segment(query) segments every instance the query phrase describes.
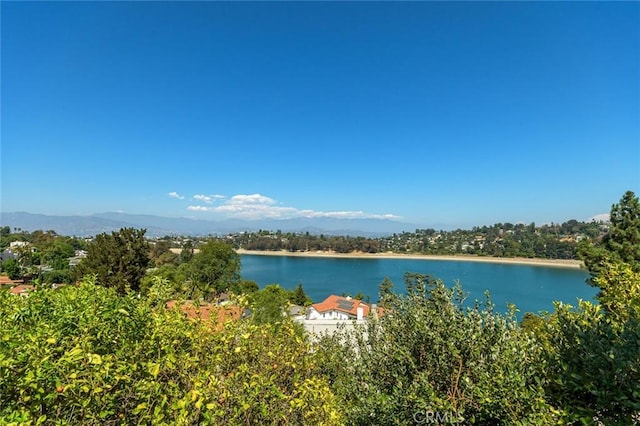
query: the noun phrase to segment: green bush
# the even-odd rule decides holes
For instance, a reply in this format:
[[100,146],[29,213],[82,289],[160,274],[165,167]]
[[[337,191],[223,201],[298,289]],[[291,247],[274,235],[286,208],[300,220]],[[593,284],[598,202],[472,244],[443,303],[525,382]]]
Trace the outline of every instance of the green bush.
[[551,339],[546,361],[549,366],[549,375],[548,398],[563,409],[563,417],[568,423],[593,424],[596,420],[606,425],[620,424],[625,425],[640,424],[640,319],[637,315],[629,317],[622,323],[610,316],[604,315],[602,306],[581,301],[576,310],[568,305],[558,304],[554,315],[548,319],[548,328]]
[[325,372],[338,396],[343,400],[349,425],[370,425],[412,424],[425,418],[425,413],[433,413],[469,424],[551,424],[557,419],[553,409],[545,400],[543,366],[539,361],[543,350],[531,335],[520,329],[514,317],[495,314],[490,303],[470,309],[461,306],[465,296],[459,286],[449,289],[440,281],[423,276],[408,275],[408,296],[386,297],[386,312],[379,321],[370,322],[366,327],[324,338],[319,346]]
[[149,299],[117,295],[115,291],[87,281],[78,287],[69,286],[56,290],[41,290],[24,299],[0,291],[0,424],[229,424],[342,424],[336,400],[325,379],[321,376],[308,342],[290,322],[283,322],[277,331],[268,324],[260,327],[244,322],[228,322],[221,330],[207,322],[186,319],[179,310],[168,310]]

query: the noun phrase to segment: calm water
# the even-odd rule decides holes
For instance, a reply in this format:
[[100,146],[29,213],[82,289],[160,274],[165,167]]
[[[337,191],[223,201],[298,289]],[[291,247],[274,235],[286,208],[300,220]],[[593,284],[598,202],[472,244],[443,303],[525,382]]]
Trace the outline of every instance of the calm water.
[[575,305],[577,298],[593,301],[597,290],[585,283],[588,273],[580,269],[475,262],[401,259],[360,259],[241,255],[243,278],[256,281],[261,288],[268,284],[277,283],[288,289],[292,289],[301,282],[305,291],[316,303],[330,294],[355,293],[360,292],[371,297],[372,302],[377,301],[378,287],[387,275],[395,285],[395,291],[404,292],[404,272],[429,274],[442,280],[448,285],[453,285],[458,279],[469,296],[468,300],[484,300],[484,292],[488,289],[497,310],[505,312],[507,303],[514,303],[521,312],[553,311],[553,301],[557,300]]

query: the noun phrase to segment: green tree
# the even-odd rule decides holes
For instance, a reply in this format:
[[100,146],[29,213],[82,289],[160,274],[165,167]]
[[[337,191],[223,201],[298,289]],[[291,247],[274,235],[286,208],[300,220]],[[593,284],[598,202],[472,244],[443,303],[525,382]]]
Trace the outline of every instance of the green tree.
[[611,228],[604,238],[604,244],[608,251],[616,254],[618,258],[613,260],[620,260],[632,266],[635,271],[640,272],[640,202],[637,196],[631,191],[627,191],[622,198],[619,204],[613,206],[610,214]]
[[363,291],[358,291],[353,297],[354,299],[365,302],[366,303],[370,303],[370,297],[362,292]]
[[567,423],[591,424],[595,419],[603,424],[637,424],[640,407],[640,374],[637,367],[640,363],[640,204],[634,194],[628,190],[618,204],[611,206],[611,227],[599,244],[581,244],[579,252],[591,274],[590,284],[601,288],[597,298],[601,305],[581,301],[576,310],[567,305],[557,304],[554,314],[546,318],[544,334],[548,339],[545,363],[549,366],[548,376],[551,380],[547,390],[548,398],[561,408]]
[[58,237],[55,231],[51,230],[45,231],[40,230],[36,230],[31,233],[30,238],[30,242],[40,250],[45,248],[52,244]]
[[311,300],[306,294],[303,288],[302,283],[298,283],[298,284],[291,294],[289,298],[290,302],[296,305],[303,306],[307,306],[311,304]]
[[194,255],[194,250],[193,243],[191,240],[187,240],[184,244],[180,254],[180,258],[179,259],[180,263],[185,263],[190,262]]
[[39,255],[31,244],[20,246],[14,249],[18,257],[17,256],[18,263],[20,264],[22,276],[32,277],[37,275],[39,271],[38,264],[39,266]]
[[170,243],[167,241],[161,240],[157,241],[152,245],[150,253],[150,257],[152,261],[156,267],[166,264],[175,264],[178,262],[179,256],[178,254],[174,253],[170,250]]
[[185,297],[183,286],[183,281],[177,267],[173,264],[165,264],[148,271],[141,281],[141,291],[144,295],[148,295],[149,291],[156,283],[160,282],[167,283],[172,290],[170,295],[178,297]]
[[121,295],[131,291],[139,291],[141,279],[143,278],[150,263],[149,254],[149,246],[144,237],[145,229],[123,228],[110,234],[104,233],[96,236],[95,240],[88,246],[87,257],[77,266],[77,276],[83,276],[89,274],[95,274],[100,285],[113,288]]
[[379,303],[381,307],[386,307],[390,304],[393,297],[393,289],[394,285],[390,278],[387,275],[379,286]]
[[253,321],[257,324],[281,324],[286,318],[286,310],[288,303],[287,292],[277,284],[271,284],[252,294],[250,307],[252,312],[251,316]]
[[221,293],[227,291],[237,291],[240,283],[240,257],[233,249],[230,245],[225,242],[217,240],[210,240],[200,248],[200,251],[187,263],[180,265],[179,269],[184,276],[191,295],[196,295],[207,300],[211,300]]
[[44,264],[50,265],[54,270],[64,270],[69,269],[69,258],[74,256],[75,252],[73,246],[62,238],[57,238],[42,250],[41,261]]
[[69,284],[73,283],[74,279],[73,272],[68,269],[55,269],[51,271],[45,272],[44,273],[42,278],[44,283],[51,284]]
[[238,285],[238,289],[237,293],[242,294],[250,294],[255,292],[259,290],[259,286],[258,285],[255,281],[251,280],[241,279]]
[[594,244],[587,241],[579,246],[579,253],[587,268],[595,278],[607,262],[611,263],[622,262],[629,264],[635,272],[640,272],[640,202],[632,191],[627,191],[623,196],[618,204],[614,204],[611,209],[610,216],[611,225],[608,231],[599,243]]
[[[433,286],[440,281],[432,276],[428,274],[414,273],[405,273],[404,278],[407,294],[412,296],[425,297],[429,288]],[[437,285],[436,288],[440,288]]]
[[576,310],[570,305],[557,304],[554,314],[547,319],[547,330],[546,335],[550,336],[550,344],[547,348],[546,356],[542,356],[539,362],[547,366],[547,399],[560,409],[564,418],[563,424],[586,424],[629,425],[638,424],[638,414],[640,410],[640,369],[640,318],[637,313],[622,320],[618,316],[604,315],[602,306],[581,300]]
[[8,259],[2,263],[2,271],[8,275],[10,279],[15,280],[19,279],[22,275],[21,274],[21,268],[19,263],[16,259]]
[[600,271],[599,275],[594,278],[594,282],[600,289],[597,299],[607,314],[613,322],[623,324],[632,317],[640,318],[640,271],[634,271],[630,265],[625,263],[620,262],[618,263],[606,263]]

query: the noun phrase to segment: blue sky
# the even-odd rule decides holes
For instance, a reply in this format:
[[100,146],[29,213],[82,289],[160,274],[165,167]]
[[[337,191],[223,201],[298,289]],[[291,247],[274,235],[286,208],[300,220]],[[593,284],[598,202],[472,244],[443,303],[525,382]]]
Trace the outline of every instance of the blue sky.
[[270,2],[260,3],[188,2],[2,2],[2,91],[1,210],[51,214],[87,214],[110,211],[210,219],[313,216],[390,218],[426,226],[468,227],[499,222],[560,222],[574,218],[583,220],[608,211],[626,190],[640,191],[640,2],[400,2]]

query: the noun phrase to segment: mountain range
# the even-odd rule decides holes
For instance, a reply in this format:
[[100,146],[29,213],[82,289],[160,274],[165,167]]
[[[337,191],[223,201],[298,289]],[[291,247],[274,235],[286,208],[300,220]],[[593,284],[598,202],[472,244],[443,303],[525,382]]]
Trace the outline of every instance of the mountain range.
[[147,236],[153,237],[169,235],[189,235],[193,236],[222,235],[239,232],[265,230],[289,232],[308,232],[314,234],[362,236],[380,236],[407,231],[411,232],[420,226],[383,219],[298,218],[288,219],[239,220],[235,219],[221,220],[217,221],[175,217],[166,217],[150,215],[137,215],[112,212],[86,215],[59,216],[19,212],[2,212],[0,216],[0,226],[9,226],[12,231],[16,228],[31,232],[37,230],[52,230],[61,235],[84,237],[94,236],[101,233],[116,231],[124,227],[145,228]]

